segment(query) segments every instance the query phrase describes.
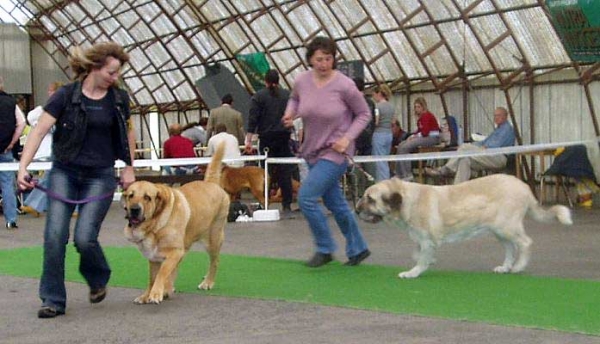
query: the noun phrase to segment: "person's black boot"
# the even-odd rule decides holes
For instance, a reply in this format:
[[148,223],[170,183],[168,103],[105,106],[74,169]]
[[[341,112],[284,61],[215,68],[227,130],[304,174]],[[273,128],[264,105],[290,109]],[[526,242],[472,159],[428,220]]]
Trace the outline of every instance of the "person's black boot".
[[332,261],[333,259],[331,254],[326,254],[317,252],[306,264],[308,267],[312,267],[314,268],[322,266]]

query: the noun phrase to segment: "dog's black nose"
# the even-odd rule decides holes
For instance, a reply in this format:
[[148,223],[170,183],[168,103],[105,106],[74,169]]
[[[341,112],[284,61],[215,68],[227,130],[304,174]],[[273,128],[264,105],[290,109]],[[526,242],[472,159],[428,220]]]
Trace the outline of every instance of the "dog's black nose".
[[141,207],[138,205],[132,205],[129,210],[129,215],[134,218],[139,216],[141,211]]

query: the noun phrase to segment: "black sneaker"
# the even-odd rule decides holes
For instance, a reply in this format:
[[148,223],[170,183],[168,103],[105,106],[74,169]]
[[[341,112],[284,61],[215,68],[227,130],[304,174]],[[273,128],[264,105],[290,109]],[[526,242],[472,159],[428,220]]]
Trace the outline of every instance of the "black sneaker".
[[6,224],[6,228],[9,230],[14,229],[18,229],[18,227],[16,223],[17,222],[7,222]]
[[322,266],[332,261],[333,259],[332,255],[330,254],[326,254],[317,252],[306,264],[308,267],[312,267],[314,268]]
[[106,287],[101,287],[103,288],[94,289],[90,289],[89,298],[89,302],[93,304],[99,303],[103,301],[105,299],[107,292]]
[[356,255],[349,258],[349,260],[343,265],[350,266],[354,266],[359,265],[362,261],[370,256],[371,252],[367,249]]
[[53,318],[60,315],[64,315],[66,313],[53,307],[45,306],[43,306],[38,312],[38,318]]

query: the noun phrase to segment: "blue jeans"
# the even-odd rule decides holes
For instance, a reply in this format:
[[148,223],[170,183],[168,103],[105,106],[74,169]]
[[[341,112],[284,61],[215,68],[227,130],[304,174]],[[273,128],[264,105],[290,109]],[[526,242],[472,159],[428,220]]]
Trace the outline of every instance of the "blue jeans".
[[324,205],[333,213],[335,220],[346,240],[346,256],[352,257],[367,249],[367,245],[358,226],[357,220],[344,197],[340,185],[340,179],[347,169],[347,163],[337,164],[331,161],[322,159],[317,161],[314,165],[309,166],[310,170],[303,182],[298,195],[298,204],[309,224],[311,230],[319,253],[330,254],[336,250],[336,243],[331,234],[327,219],[318,202],[319,198],[323,199]]
[[[64,311],[66,307],[65,270],[65,258],[66,246],[69,240],[69,230],[71,217],[76,205],[57,200],[49,197],[44,237],[43,271],[40,283],[39,294],[44,306],[54,307],[58,310]],[[110,207],[112,200],[112,196],[79,205],[79,215],[76,221],[74,232],[74,244],[80,256],[79,271],[85,279],[90,288],[95,289],[106,286],[109,280],[111,271],[99,242],[97,241],[101,225]],[[116,189],[116,181],[113,167],[101,168],[89,168],[64,165],[54,162],[52,169],[48,173],[49,188],[67,199],[80,200],[90,197],[109,194]]]
[[[15,180],[16,180],[14,171],[0,171],[0,187],[2,191],[2,200],[4,217],[6,222],[17,222],[17,203],[15,189]],[[0,153],[0,163],[5,162],[15,162],[11,151],[5,153]]]
[[[388,155],[390,154],[393,137],[391,131],[387,132],[383,132],[375,131],[372,138],[372,155]],[[390,178],[390,174],[389,163],[386,161],[379,161],[375,163],[376,165],[376,183]]]

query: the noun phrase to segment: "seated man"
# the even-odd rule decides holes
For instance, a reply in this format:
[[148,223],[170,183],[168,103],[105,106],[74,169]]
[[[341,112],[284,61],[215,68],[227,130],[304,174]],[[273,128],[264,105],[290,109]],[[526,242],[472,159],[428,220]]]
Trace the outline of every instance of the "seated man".
[[[454,185],[469,180],[471,175],[471,170],[479,171],[489,169],[497,170],[506,167],[507,157],[503,154],[491,155],[456,158],[452,158],[443,166],[439,168],[425,168],[426,175],[435,176],[447,176],[455,174]],[[508,121],[508,111],[503,107],[497,107],[494,113],[494,121],[496,128],[485,140],[469,144],[464,144],[458,147],[458,151],[467,151],[482,150],[488,148],[497,148],[510,146],[514,146],[515,136],[514,129]]]
[[402,129],[402,128],[398,119],[394,119],[391,124],[392,136],[392,144],[390,152],[391,156],[397,153],[397,146],[403,141],[407,139],[409,135],[411,134]]
[[[181,126],[176,123],[171,125],[170,125],[168,129],[170,137],[163,143],[163,158],[196,158],[193,142],[185,137],[181,136]],[[179,166],[173,167],[169,166],[165,166],[165,172],[169,175],[182,175],[191,174],[196,171],[197,166],[193,165],[188,165],[184,166]]]
[[[224,123],[220,123],[215,126],[216,134],[209,139],[207,146],[206,156],[212,156],[221,142],[225,142],[225,148],[224,159],[238,158],[241,156],[239,144],[237,137],[227,132],[227,127]],[[233,167],[241,167],[245,164],[242,160],[237,162],[227,162],[226,165]]]
[[182,128],[181,136],[185,137],[192,141],[195,146],[205,146],[207,143],[207,139],[206,126],[208,122],[208,118],[202,117],[199,122],[194,122],[190,123]]

